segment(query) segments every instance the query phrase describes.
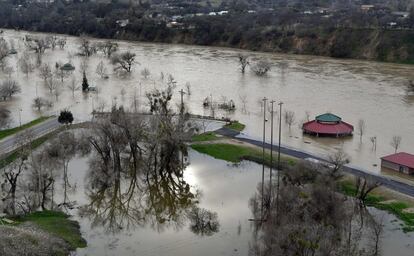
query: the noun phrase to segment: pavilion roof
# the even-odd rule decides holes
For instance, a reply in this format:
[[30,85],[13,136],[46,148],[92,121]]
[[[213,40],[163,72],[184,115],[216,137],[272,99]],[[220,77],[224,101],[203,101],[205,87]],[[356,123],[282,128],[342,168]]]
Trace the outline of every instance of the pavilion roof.
[[315,120],[322,122],[340,122],[341,120],[342,119],[338,116],[331,113],[327,113],[320,115],[316,116]]

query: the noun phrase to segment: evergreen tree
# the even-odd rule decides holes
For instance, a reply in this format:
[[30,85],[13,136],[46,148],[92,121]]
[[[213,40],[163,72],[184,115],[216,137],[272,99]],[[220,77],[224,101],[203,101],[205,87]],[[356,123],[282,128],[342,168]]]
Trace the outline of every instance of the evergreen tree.
[[74,120],[73,115],[69,110],[62,110],[58,118],[58,122],[62,124],[71,124],[73,121]]
[[89,88],[89,86],[88,81],[86,77],[86,73],[84,72],[83,71],[83,76],[82,87],[82,91],[84,92],[88,90]]

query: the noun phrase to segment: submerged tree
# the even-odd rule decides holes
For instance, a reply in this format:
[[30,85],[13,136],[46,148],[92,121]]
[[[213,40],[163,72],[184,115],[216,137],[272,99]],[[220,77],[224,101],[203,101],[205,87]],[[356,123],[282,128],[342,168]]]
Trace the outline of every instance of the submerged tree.
[[251,68],[252,71],[258,76],[265,76],[267,73],[271,68],[271,64],[269,62],[262,60],[254,64]]
[[358,130],[360,137],[360,141],[362,141],[362,137],[365,132],[366,127],[365,122],[365,120],[361,119],[358,122]]
[[249,65],[248,56],[243,55],[239,54],[238,58],[239,58],[240,71],[244,74],[245,72],[245,68],[246,70],[247,65]]
[[136,54],[129,51],[119,54],[113,56],[111,60],[112,64],[115,66],[115,70],[122,70],[125,72],[130,73],[132,69],[133,64],[137,61],[135,61]]
[[12,80],[5,80],[7,81],[3,81],[0,86],[0,96],[4,101],[11,98],[14,95],[21,92],[21,88],[19,84],[16,81]]
[[401,136],[393,136],[393,137],[390,144],[394,149],[395,151],[395,153],[397,153],[399,146],[400,148],[401,140],[402,140]]
[[92,156],[90,163],[91,172],[87,182],[90,189],[90,203],[82,208],[82,213],[92,218],[95,224],[104,224],[109,230],[116,232],[119,227],[128,227],[148,223],[156,229],[161,229],[167,225],[182,226],[189,210],[197,203],[197,194],[191,191],[189,184],[185,181],[183,173],[186,166],[187,147],[185,143],[191,136],[191,130],[185,118],[177,118],[171,106],[172,90],[168,89],[164,91],[154,91],[148,96],[153,115],[146,118],[133,112],[129,112],[122,107],[113,106],[109,115],[104,118],[96,119],[92,124],[92,129],[84,136],[91,146]]
[[0,68],[3,72],[7,64],[7,58],[10,54],[10,50],[8,45],[6,41],[2,38],[0,38]]
[[0,128],[3,128],[8,126],[10,121],[10,111],[6,108],[2,106],[0,106]]
[[[312,167],[304,163],[290,168],[282,173],[282,181],[277,195],[277,184],[267,184],[264,197],[260,189],[250,202],[256,220],[265,220],[256,223],[259,235],[252,245],[251,250],[251,255],[284,255],[288,256],[307,255],[321,256],[326,255],[348,255],[369,256],[378,246],[380,238],[373,245],[365,244],[362,238],[372,233],[376,227],[368,211],[355,200],[338,192],[339,184],[338,180],[325,171],[323,166]],[[260,206],[261,198],[270,198],[270,202],[262,213]]]

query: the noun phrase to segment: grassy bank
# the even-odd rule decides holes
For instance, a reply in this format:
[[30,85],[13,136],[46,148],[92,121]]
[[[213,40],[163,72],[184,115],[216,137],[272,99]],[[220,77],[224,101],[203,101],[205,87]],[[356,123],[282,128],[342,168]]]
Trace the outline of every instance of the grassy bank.
[[37,212],[18,218],[12,219],[18,224],[16,225],[26,222],[30,222],[34,223],[44,230],[51,234],[55,235],[63,239],[70,244],[73,249],[86,247],[86,241],[82,237],[80,232],[80,228],[79,224],[75,221],[69,219],[69,216],[61,212],[53,211],[40,211],[42,212]]
[[[263,163],[262,150],[247,146],[236,145],[223,143],[215,143],[213,144],[196,144],[190,145],[193,149],[201,153],[207,154],[215,158],[227,161],[234,163],[238,163],[243,160],[248,160],[253,161],[257,163]],[[289,157],[283,156],[281,159],[282,165],[295,165],[296,161],[295,159]],[[270,155],[267,151],[265,154],[265,164],[270,166]],[[273,165],[276,166],[277,155],[276,152],[273,156]]]
[[239,132],[243,130],[244,130],[245,126],[244,124],[237,122],[239,121],[235,121],[225,125],[224,127],[230,129],[237,131],[239,131]]
[[12,128],[3,130],[0,131],[0,140],[6,137],[17,133],[18,132],[34,126],[45,121],[46,120],[50,118],[51,117],[40,117],[30,122],[17,127]]
[[[386,201],[391,199],[383,197],[385,196],[376,195],[375,192],[371,192],[367,197],[365,201],[365,205],[374,207],[378,209],[387,211],[393,214],[405,224],[401,229],[405,232],[414,232],[414,213],[406,212],[405,210],[414,206],[407,204],[407,203],[395,200],[388,202]],[[354,182],[347,180],[341,181],[341,191],[345,194],[349,196],[355,197],[357,192]]]
[[192,142],[198,142],[211,141],[219,139],[219,137],[213,132],[207,132],[205,133],[199,134],[192,136]]

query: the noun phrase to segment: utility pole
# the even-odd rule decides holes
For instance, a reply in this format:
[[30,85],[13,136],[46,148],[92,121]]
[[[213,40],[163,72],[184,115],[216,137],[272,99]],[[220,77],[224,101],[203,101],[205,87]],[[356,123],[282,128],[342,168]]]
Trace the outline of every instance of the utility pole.
[[263,99],[263,135],[262,154],[262,162],[263,160],[262,167],[262,175],[261,194],[261,217],[262,221],[264,217],[263,212],[264,214],[264,182],[265,164],[265,141],[266,135],[265,137],[266,131],[266,109],[267,99],[265,96]]
[[19,123],[21,128],[22,124],[21,119],[21,114],[22,110],[23,109],[19,108]]
[[270,171],[269,190],[269,208],[270,208],[272,201],[272,180],[273,162],[273,137],[274,111],[274,105],[275,101],[273,100],[269,103],[271,103],[271,132],[270,151]]
[[281,102],[277,105],[279,105],[279,133],[278,150],[278,154],[277,173],[277,189],[276,208],[276,219],[278,223],[279,207],[279,201],[280,183],[280,174],[281,168],[280,164],[281,144],[281,133],[282,115],[282,108],[283,102]]
[[[181,98],[180,116],[180,130],[182,134],[184,130],[184,107],[183,96],[185,93],[183,89],[182,89],[178,92],[180,92]],[[181,153],[181,159],[182,169],[184,169],[184,156],[182,151]]]

